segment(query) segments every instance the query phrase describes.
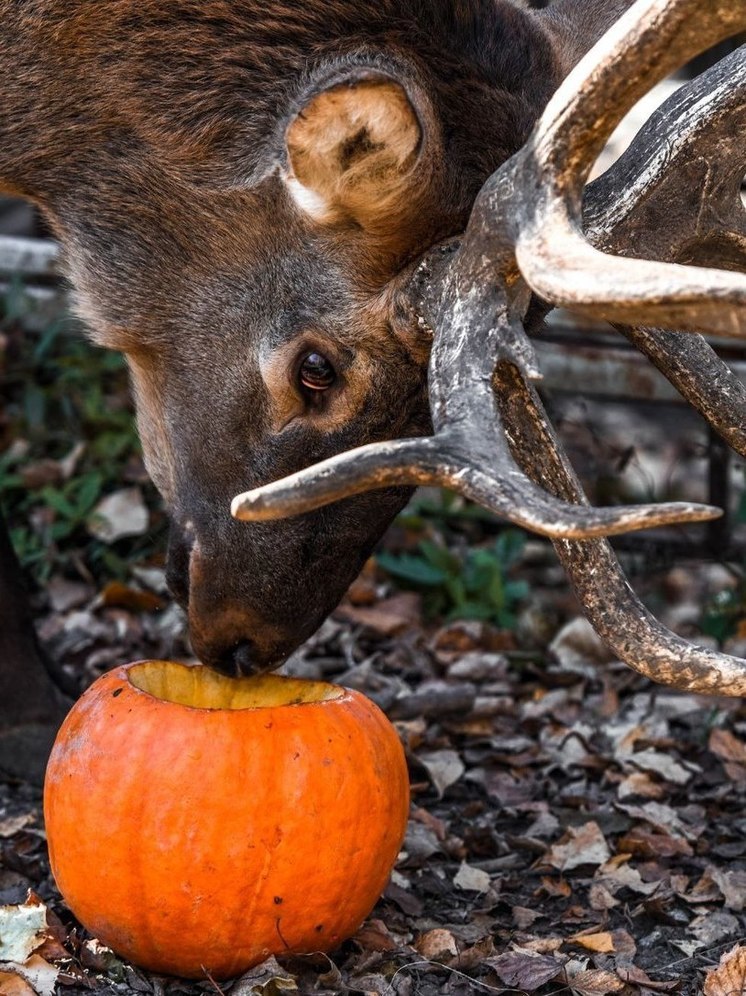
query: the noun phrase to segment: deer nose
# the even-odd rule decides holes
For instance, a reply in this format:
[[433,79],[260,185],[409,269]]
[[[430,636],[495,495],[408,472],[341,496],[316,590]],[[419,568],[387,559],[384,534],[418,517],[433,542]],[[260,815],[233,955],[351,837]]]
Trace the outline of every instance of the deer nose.
[[254,641],[246,639],[236,644],[209,662],[211,667],[232,677],[249,676],[270,669],[272,665],[263,660]]
[[218,610],[213,615],[215,626],[207,628],[200,619],[195,618],[190,605],[190,635],[193,649],[202,662],[212,669],[231,677],[240,677],[263,673],[278,668],[294,647],[297,641],[289,642],[271,626],[252,613],[248,613],[242,620],[244,625],[239,627],[234,616],[222,616]]

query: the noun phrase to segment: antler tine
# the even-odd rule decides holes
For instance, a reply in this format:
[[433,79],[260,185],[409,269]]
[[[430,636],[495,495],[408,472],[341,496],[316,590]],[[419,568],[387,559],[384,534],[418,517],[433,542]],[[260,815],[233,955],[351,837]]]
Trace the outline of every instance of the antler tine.
[[619,330],[642,352],[704,418],[713,429],[740,455],[746,457],[746,386],[718,356],[706,340],[697,334],[684,336],[679,333],[660,329],[628,328],[619,326]]
[[311,511],[335,501],[374,489],[435,483],[439,471],[432,436],[368,444],[339,454],[271,483],[237,495],[232,501],[231,512],[234,518],[245,521],[261,521],[278,519]]
[[554,304],[588,316],[629,325],[658,325],[694,332],[702,331],[712,334],[738,338],[746,337],[746,278],[719,270],[634,260],[606,255],[595,250],[560,216],[544,219],[542,231],[522,234],[515,249],[518,264],[527,281],[538,295]]
[[329,503],[371,490],[390,487],[429,485],[447,487],[522,527],[548,537],[586,537],[617,534],[660,525],[707,520],[720,516],[722,511],[711,506],[681,502],[648,505],[595,508],[566,502],[549,495],[526,477],[507,453],[488,462],[478,461],[465,443],[445,433],[436,437],[369,444],[328,459],[280,480],[236,496],[231,505],[232,516],[243,521],[268,521],[312,511]]
[[[600,636],[625,663],[652,680],[693,692],[738,696],[746,694],[746,661],[691,644],[664,627],[641,603],[630,586],[608,541],[601,539],[576,541],[560,539],[554,543],[558,556],[573,585],[587,617]],[[499,370],[499,400],[506,419],[515,454],[524,464],[526,471],[550,487],[555,494],[569,501],[585,500],[574,472],[564,456],[535,392],[514,365],[504,364]]]
[[531,192],[533,203],[517,226],[516,257],[521,272],[534,291],[546,300],[592,316],[632,325],[656,325],[737,337],[746,335],[746,279],[733,273],[611,256],[594,249],[582,234],[580,212],[582,186],[594,161],[616,123],[646,89],[689,56],[746,26],[746,9],[741,5],[714,4],[705,11],[698,0],[639,0],[571,74],[549,104],[530,143],[521,156],[521,171],[516,173],[516,194]]

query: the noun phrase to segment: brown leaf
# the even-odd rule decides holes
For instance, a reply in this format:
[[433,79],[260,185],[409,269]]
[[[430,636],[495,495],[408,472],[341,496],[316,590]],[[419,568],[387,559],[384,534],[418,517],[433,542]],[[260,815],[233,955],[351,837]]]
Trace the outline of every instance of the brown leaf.
[[335,616],[356,624],[365,626],[384,636],[391,636],[421,623],[421,597],[414,592],[403,592],[370,606],[341,605],[337,610]]
[[445,749],[443,750],[419,753],[418,759],[425,768],[438,794],[439,798],[443,796],[445,790],[459,780],[465,771],[465,767],[458,753],[453,750]]
[[709,870],[713,880],[722,893],[724,898],[726,907],[736,912],[742,911],[746,905],[746,871],[735,870],[727,872],[712,866]]
[[410,818],[422,824],[432,830],[438,840],[441,842],[445,841],[447,834],[447,827],[444,821],[440,819],[423,808],[419,807],[413,810]]
[[450,967],[461,971],[470,972],[480,966],[489,958],[495,956],[495,949],[494,942],[491,936],[487,936],[476,943],[460,952],[457,957],[450,962]]
[[624,778],[617,787],[618,798],[622,800],[632,797],[641,797],[659,800],[667,796],[667,787],[660,782],[653,781],[645,772],[637,771]]
[[489,873],[481,869],[469,865],[463,860],[457,872],[453,878],[453,883],[460,889],[466,891],[485,892],[489,889],[491,882]]
[[442,928],[438,928],[427,931],[414,944],[415,949],[426,959],[440,961],[458,955],[458,947],[455,937],[449,930]]
[[118,962],[118,958],[112,950],[94,938],[85,941],[81,944],[78,955],[81,963],[84,967],[100,973],[106,973]]
[[590,886],[589,895],[590,905],[592,909],[599,911],[604,911],[619,905],[620,901],[614,898],[606,887],[597,883],[595,883]]
[[746,947],[736,946],[721,956],[718,967],[707,973],[703,990],[704,996],[741,996],[746,989]]
[[552,897],[569,898],[572,893],[571,885],[565,879],[554,879],[544,875],[541,880],[542,884],[542,890]]
[[6,963],[3,968],[24,980],[38,996],[55,996],[57,979],[59,975],[59,969],[48,962],[38,954],[34,954],[22,964]]
[[614,942],[611,932],[606,931],[604,932],[596,932],[588,934],[578,934],[571,937],[568,940],[589,950],[598,953],[611,953],[615,951]]
[[580,827],[571,827],[556,844],[552,845],[542,859],[542,863],[551,865],[563,871],[575,868],[584,865],[601,865],[610,858],[611,853],[598,824],[593,820]]
[[608,996],[612,993],[618,992],[624,989],[625,983],[621,981],[617,975],[604,970],[585,970],[568,979],[568,983],[572,992],[578,996]]
[[124,608],[136,612],[151,612],[163,610],[166,604],[159,596],[151,592],[131,587],[117,581],[110,581],[103,589],[101,593],[101,601],[104,606]]
[[149,513],[144,501],[142,491],[138,486],[119,490],[102,498],[93,510],[87,523],[87,530],[93,537],[110,544],[123,537],[144,535],[149,526]]
[[657,833],[649,832],[641,828],[635,828],[618,840],[617,845],[618,851],[627,853],[647,858],[671,857],[676,855],[693,856],[693,850],[691,846],[685,839],[673,837],[665,833]]
[[654,991],[665,992],[673,991],[679,988],[680,984],[680,980],[665,981],[652,981],[644,970],[633,965],[621,967],[617,970],[619,975],[625,982],[635,984]]
[[552,956],[535,954],[531,952],[520,950],[505,953],[493,958],[486,959],[485,963],[493,969],[504,984],[531,992],[536,990],[549,981],[557,977],[562,972],[562,967]]
[[724,729],[716,728],[711,731],[708,743],[709,750],[725,761],[730,761],[746,765],[746,745],[732,733]]
[[231,990],[231,996],[277,996],[284,992],[298,992],[298,987],[292,975],[281,968],[274,956],[271,956],[263,962],[242,975]]
[[27,464],[20,468],[19,475],[25,488],[33,490],[49,485],[60,483],[63,479],[63,471],[58,461],[53,459],[45,458]]
[[535,921],[547,915],[541,911],[519,906],[513,906],[512,911],[512,917],[514,922],[519,929],[524,930],[532,926]]
[[5,838],[11,837],[17,833],[29,824],[35,822],[35,815],[32,811],[15,816],[3,818],[0,822],[0,837]]
[[689,927],[690,932],[701,942],[709,947],[722,942],[726,938],[737,934],[739,929],[739,921],[734,915],[723,910],[719,910],[701,915],[690,922]]
[[365,922],[353,937],[355,941],[363,951],[370,951],[379,952],[396,950],[400,946],[391,934],[386,925],[382,920],[375,918]]
[[23,979],[15,973],[0,971],[0,993],[3,996],[36,996],[35,991],[27,981]]
[[633,818],[648,822],[656,831],[686,838],[690,840],[696,840],[699,835],[699,829],[685,824],[675,809],[667,805],[653,801],[640,806],[618,803],[617,808]]

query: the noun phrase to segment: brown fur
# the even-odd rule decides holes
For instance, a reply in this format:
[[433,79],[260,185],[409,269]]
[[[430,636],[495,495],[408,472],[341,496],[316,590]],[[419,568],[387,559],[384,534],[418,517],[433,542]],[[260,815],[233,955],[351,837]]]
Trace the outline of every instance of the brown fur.
[[[208,662],[228,669],[270,666],[313,630],[338,599],[407,494],[398,490],[365,496],[287,522],[249,526],[230,520],[230,499],[236,493],[363,442],[428,431],[424,366],[428,343],[397,309],[397,289],[409,263],[435,241],[462,230],[475,195],[485,178],[523,143],[561,75],[545,21],[502,0],[283,0],[0,0],[0,72],[4,81],[0,115],[0,186],[36,201],[60,239],[79,308],[97,342],[125,352],[130,363],[147,466],[168,504],[174,525],[170,556],[171,585],[188,608],[195,648]],[[313,400],[298,390],[297,368],[304,351],[322,350],[336,363],[337,384]],[[307,211],[294,181],[313,193],[317,210]],[[342,113],[341,141],[324,143]]]

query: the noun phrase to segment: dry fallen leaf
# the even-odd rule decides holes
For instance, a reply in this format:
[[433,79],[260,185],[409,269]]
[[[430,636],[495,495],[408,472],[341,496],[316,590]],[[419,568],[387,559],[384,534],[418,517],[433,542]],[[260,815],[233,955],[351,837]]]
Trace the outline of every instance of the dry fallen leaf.
[[106,543],[112,543],[123,537],[143,535],[149,528],[149,515],[140,487],[133,487],[119,490],[104,497],[94,508],[87,525],[88,532],[94,537]]
[[645,821],[661,833],[684,837],[689,840],[696,840],[699,835],[699,829],[685,824],[675,809],[667,805],[653,801],[640,806],[620,803],[616,807],[634,819]]
[[667,754],[651,749],[647,749],[631,754],[628,759],[627,763],[642,770],[655,773],[668,782],[679,785],[683,785],[690,781],[695,772]]
[[709,750],[725,761],[730,761],[746,765],[746,745],[733,734],[727,730],[716,728],[711,731],[708,743]]
[[718,967],[707,973],[703,992],[704,996],[741,996],[746,990],[746,947],[736,946],[721,956]]
[[441,798],[447,788],[459,780],[464,773],[465,767],[458,753],[453,750],[446,749],[432,752],[418,754],[418,759],[425,768],[439,796]]
[[722,943],[725,938],[735,935],[739,930],[739,922],[737,918],[724,910],[719,910],[700,915],[690,922],[688,929],[698,940],[709,946]]
[[570,937],[568,940],[589,950],[598,953],[611,953],[615,951],[614,942],[611,932],[606,931],[587,934],[578,934]]
[[657,891],[659,887],[658,882],[645,882],[642,878],[640,872],[624,860],[619,860],[624,856],[618,856],[598,869],[595,877],[598,883],[604,886],[609,893],[614,895],[622,889],[626,888],[646,896],[650,895]]
[[341,605],[335,612],[335,618],[344,619],[352,623],[365,626],[385,636],[392,636],[421,623],[421,597],[413,592],[403,592],[368,606]]
[[646,972],[633,965],[618,968],[618,972],[621,979],[628,983],[632,983],[641,986],[646,989],[656,992],[667,992],[677,990],[680,986],[680,979],[669,980],[661,982],[650,979]]
[[251,969],[242,976],[231,989],[231,996],[276,996],[280,993],[287,992],[298,992],[298,987],[293,977],[286,971],[281,968],[275,957],[271,956],[259,965]]
[[486,959],[485,963],[495,971],[501,981],[506,985],[530,992],[534,992],[546,983],[557,977],[562,972],[562,965],[551,956],[538,954],[523,950],[516,950],[502,954],[496,957]]
[[455,937],[449,930],[442,928],[436,928],[426,932],[415,942],[414,947],[425,959],[438,961],[458,955],[458,947]]
[[0,961],[5,962],[23,963],[47,939],[47,910],[45,905],[34,898],[23,904],[0,906]]
[[572,869],[584,865],[600,865],[609,860],[611,853],[598,824],[593,820],[580,827],[570,827],[560,841],[550,847],[543,859],[543,863],[549,864],[563,871]]
[[572,893],[572,889],[569,883],[563,879],[554,879],[547,876],[542,876],[542,889],[548,896],[553,897],[569,898]]
[[33,812],[26,813],[0,820],[0,837],[5,838],[9,838],[34,821],[35,817]]
[[466,862],[462,862],[457,873],[453,879],[453,883],[459,888],[466,891],[485,892],[490,888],[491,880],[489,873],[483,870],[470,866]]
[[590,886],[589,895],[590,907],[597,911],[604,911],[619,905],[620,901],[614,898],[610,891],[603,885],[598,883],[595,883]]
[[738,870],[724,871],[714,867],[709,868],[712,879],[723,894],[726,907],[736,912],[742,911],[746,905],[746,872]]
[[2,965],[3,969],[8,971],[24,980],[38,996],[55,996],[57,978],[61,970],[38,955],[33,955],[22,964],[12,962]]
[[120,607],[135,612],[143,611],[148,612],[160,611],[165,608],[166,602],[157,595],[149,591],[134,588],[114,580],[107,583],[100,594],[101,603],[107,607]]
[[603,970],[583,970],[568,979],[568,984],[572,993],[578,996],[608,996],[613,993],[619,992],[625,988],[625,984],[613,973]]
[[375,918],[365,922],[353,937],[355,941],[363,951],[370,951],[379,952],[396,950],[399,945],[382,920]]
[[540,910],[531,909],[517,905],[512,906],[512,918],[517,927],[521,930],[525,930],[532,926],[535,921],[547,915]]
[[34,989],[23,979],[15,973],[0,971],[0,996],[36,996]]

